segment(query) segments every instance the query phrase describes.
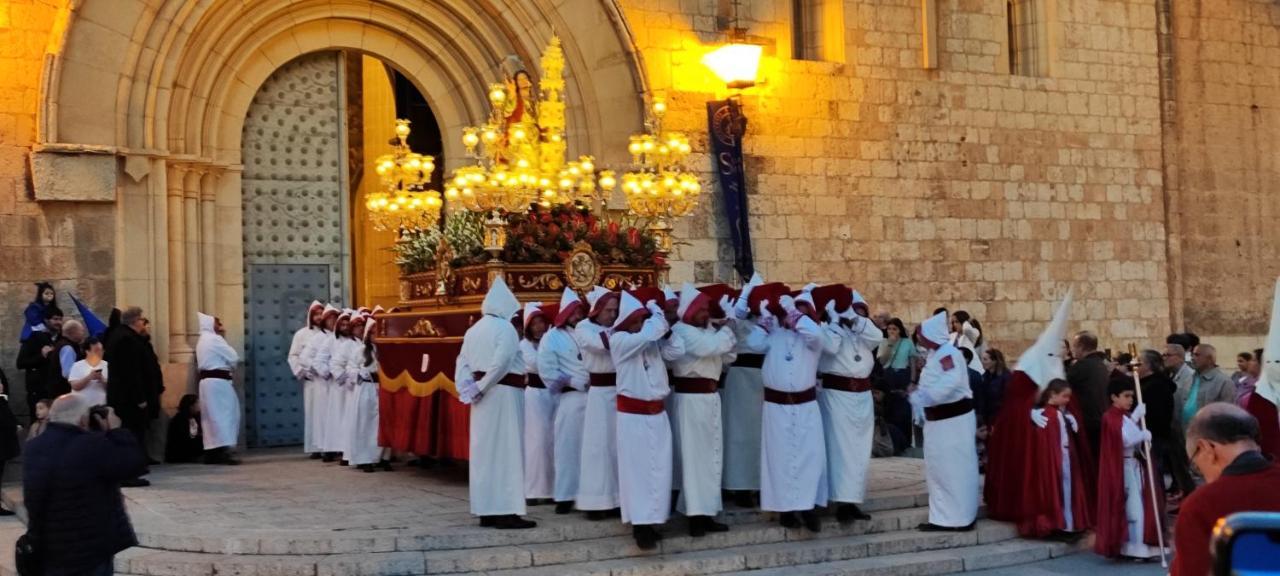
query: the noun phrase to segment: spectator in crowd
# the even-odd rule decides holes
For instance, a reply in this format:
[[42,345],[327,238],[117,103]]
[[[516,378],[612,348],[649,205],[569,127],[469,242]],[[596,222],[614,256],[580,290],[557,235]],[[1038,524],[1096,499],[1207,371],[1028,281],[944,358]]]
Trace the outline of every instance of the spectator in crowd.
[[[138,447],[148,463],[154,463],[146,453],[146,439],[151,420],[159,416],[159,395],[164,389],[158,361],[149,341],[149,322],[139,307],[130,307],[122,312],[122,328],[112,334],[112,340],[107,343],[104,357],[113,368],[107,388],[107,402],[121,419],[124,428],[136,435]],[[126,487],[148,486],[150,482],[140,477],[124,482]]]
[[1194,373],[1190,385],[1185,388],[1180,385],[1175,396],[1175,408],[1180,416],[1184,433],[1192,418],[1200,408],[1215,402],[1223,402],[1236,403],[1236,389],[1228,376],[1217,367],[1216,360],[1216,349],[1208,344],[1199,344],[1192,353]]
[[164,461],[168,463],[193,463],[199,461],[203,456],[203,436],[201,424],[201,410],[198,396],[194,394],[188,394],[183,396],[179,403],[177,411],[169,422],[168,426]]
[[68,378],[73,394],[79,394],[85,397],[91,406],[106,405],[107,392],[106,385],[109,376],[108,364],[103,358],[104,351],[102,343],[97,338],[89,337],[84,341],[83,346],[84,359],[77,361],[71,368]]
[[1111,364],[1111,368],[1113,375],[1117,375],[1132,377],[1132,372],[1131,365],[1133,361],[1133,356],[1126,352],[1119,354]]
[[1231,375],[1231,381],[1238,383],[1247,373],[1248,365],[1252,358],[1251,352],[1247,351],[1243,351],[1238,354],[1236,360],[1237,360],[1236,369]]
[[1081,423],[1091,444],[1092,454],[1099,454],[1099,447],[1102,419],[1103,415],[1111,406],[1107,391],[1110,375],[1104,354],[1098,350],[1098,339],[1092,332],[1083,331],[1078,333],[1070,341],[1070,351],[1076,361],[1067,368],[1066,375],[1084,422]]
[[[21,428],[13,414],[8,401],[8,393],[10,384],[4,372],[0,369],[0,477],[3,476],[4,465],[11,459],[17,456],[19,452],[19,446],[18,435]],[[13,516],[13,512],[0,507],[0,516]]]
[[91,412],[86,400],[80,395],[63,395],[51,405],[49,430],[29,443],[23,470],[24,501],[29,515],[28,532],[38,544],[45,575],[113,575],[113,555],[137,544],[136,536],[124,508],[120,482],[139,476],[146,464],[132,434],[119,428],[119,422],[109,408],[96,408]]
[[1212,531],[1219,520],[1236,512],[1249,511],[1280,512],[1280,467],[1263,456],[1258,446],[1259,422],[1237,405],[1225,403],[1212,403],[1201,408],[1188,425],[1185,450],[1208,483],[1185,500],[1178,515],[1174,532],[1175,552],[1171,576],[1203,576],[1211,572],[1210,542]]
[[56,293],[52,285],[46,282],[36,283],[36,293],[33,300],[24,311],[24,324],[20,336],[20,342],[24,342],[35,332],[40,330],[49,310],[56,307]]
[[887,320],[885,329],[886,339],[879,348],[877,359],[884,369],[884,380],[882,404],[884,420],[896,430],[890,433],[896,438],[909,439],[912,433],[911,409],[906,393],[914,381],[913,372],[916,347],[900,318],[893,317]]
[[60,336],[63,323],[63,313],[55,306],[48,306],[43,309],[44,320],[21,345],[17,359],[17,368],[25,372],[25,381],[26,399],[29,417],[35,413],[35,402],[48,396],[48,370],[50,365],[49,356],[53,352],[55,342]]
[[989,348],[982,353],[981,359],[984,370],[983,378],[984,382],[983,387],[986,397],[983,401],[981,418],[988,426],[994,422],[1003,402],[1005,389],[1012,374],[1008,366],[1004,353],[1000,349]]
[[48,357],[48,366],[46,370],[46,385],[48,393],[53,396],[58,396],[72,391],[68,378],[72,366],[79,360],[84,359],[82,344],[88,335],[85,326],[80,321],[72,319],[64,321],[61,336],[53,343],[53,348]]
[[[1176,386],[1163,368],[1163,359],[1161,353],[1155,350],[1144,350],[1139,356],[1140,361],[1137,371],[1140,380],[1146,412],[1145,417],[1147,429],[1152,433],[1152,454],[1162,473],[1168,473],[1174,478],[1174,485],[1180,489],[1186,486],[1194,486],[1181,443],[1175,443],[1175,437],[1180,442],[1181,434],[1174,435],[1174,398]],[[1123,376],[1118,375],[1114,377],[1132,380],[1132,376]]]
[[29,442],[43,433],[47,430],[49,410],[51,401],[47,399],[41,399],[36,401],[31,424],[27,432],[26,441]]
[[1261,348],[1254,351],[1243,353],[1239,356],[1247,356],[1247,360],[1242,368],[1243,372],[1240,378],[1235,380],[1237,396],[1236,403],[1242,407],[1246,406],[1250,395],[1254,392],[1259,378],[1261,374],[1262,356]]
[[1063,340],[1061,357],[1063,358],[1064,368],[1069,369],[1077,360],[1073,354],[1071,344],[1069,340]]

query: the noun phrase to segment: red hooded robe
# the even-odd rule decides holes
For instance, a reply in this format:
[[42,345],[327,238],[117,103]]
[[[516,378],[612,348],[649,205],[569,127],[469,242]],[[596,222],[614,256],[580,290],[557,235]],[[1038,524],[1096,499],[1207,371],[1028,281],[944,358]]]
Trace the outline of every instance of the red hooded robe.
[[[1113,406],[1103,416],[1101,433],[1097,503],[1095,552],[1105,557],[1112,558],[1120,556],[1123,544],[1128,541],[1128,522],[1125,510],[1125,491],[1123,470],[1125,451],[1122,434],[1123,420],[1127,412]],[[1155,521],[1156,514],[1160,514],[1163,521],[1163,504],[1165,497],[1162,485],[1156,484],[1156,501],[1161,504],[1160,509],[1153,509],[1147,472],[1144,463],[1141,476],[1144,510],[1144,543],[1155,546],[1159,544],[1159,536]]]
[[1260,427],[1259,443],[1261,452],[1265,455],[1271,457],[1273,461],[1280,461],[1280,416],[1278,416],[1276,405],[1255,392],[1249,396],[1246,410],[1257,419]]
[[[1046,406],[1043,412],[1048,421],[1045,428],[1032,427],[1032,440],[1028,443],[1032,446],[1033,456],[1030,476],[1024,484],[1023,501],[1027,509],[1018,521],[1019,534],[1025,537],[1043,538],[1058,530],[1067,530],[1063,507],[1062,476],[1061,424],[1058,417],[1059,409],[1052,406]],[[1084,434],[1068,429],[1072,495],[1073,532],[1091,529],[1093,511],[1085,488],[1087,475],[1080,452]],[[1075,414],[1076,421],[1081,422],[1079,416]]]
[[1034,461],[1034,442],[1028,441],[1032,436],[1034,426],[1030,419],[1030,411],[1034,408],[1040,392],[1035,382],[1023,372],[1015,371],[1006,387],[1004,400],[991,429],[987,444],[988,461],[984,489],[984,498],[989,518],[1004,521],[1017,521],[1024,517],[1021,495],[1030,471],[1028,464]]

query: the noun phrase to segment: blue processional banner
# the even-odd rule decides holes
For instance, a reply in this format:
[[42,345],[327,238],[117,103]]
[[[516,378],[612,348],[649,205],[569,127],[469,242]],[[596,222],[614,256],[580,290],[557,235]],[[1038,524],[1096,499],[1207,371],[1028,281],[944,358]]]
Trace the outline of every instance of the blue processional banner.
[[719,181],[723,208],[730,232],[730,238],[734,253],[734,267],[744,281],[753,276],[754,268],[750,236],[747,191],[744,169],[743,149],[742,145],[746,127],[746,118],[742,115],[741,105],[736,99],[712,101],[707,104],[711,146],[715,171]]

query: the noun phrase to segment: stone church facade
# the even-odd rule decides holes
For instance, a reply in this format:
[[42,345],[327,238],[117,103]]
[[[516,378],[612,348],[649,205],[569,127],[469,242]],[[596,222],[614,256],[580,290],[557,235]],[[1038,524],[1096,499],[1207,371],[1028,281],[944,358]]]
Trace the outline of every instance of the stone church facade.
[[[738,24],[766,46],[760,85],[740,95],[749,121],[746,160],[757,268],[771,280],[851,282],[874,304],[913,324],[940,304],[969,310],[982,321],[993,344],[1014,352],[1035,336],[1066,289],[1075,289],[1074,327],[1096,330],[1111,345],[1154,342],[1173,330],[1191,330],[1224,343],[1253,346],[1265,331],[1272,283],[1280,269],[1276,182],[1280,182],[1280,3],[1264,0],[741,0]],[[331,266],[307,282],[341,300],[349,271],[343,136],[319,102],[342,95],[343,52],[376,56],[413,82],[429,102],[444,135],[446,170],[462,163],[461,128],[485,117],[485,91],[508,53],[532,63],[553,33],[563,38],[569,71],[570,150],[592,150],[605,165],[624,166],[626,136],[641,129],[645,94],[663,93],[671,104],[667,125],[695,136],[694,165],[710,180],[705,103],[728,93],[698,60],[723,40],[735,3],[715,0],[0,0],[0,291],[3,362],[12,367],[22,308],[40,279],[80,294],[98,310],[129,303],[146,308],[172,381],[187,379],[198,310],[220,314],[236,346],[252,346],[251,277],[255,265]],[[696,215],[677,224],[672,280],[733,281],[726,229],[710,194]],[[303,236],[282,232],[271,197],[310,193],[315,212],[291,217],[322,225]],[[277,127],[306,125],[314,142],[290,144]]]

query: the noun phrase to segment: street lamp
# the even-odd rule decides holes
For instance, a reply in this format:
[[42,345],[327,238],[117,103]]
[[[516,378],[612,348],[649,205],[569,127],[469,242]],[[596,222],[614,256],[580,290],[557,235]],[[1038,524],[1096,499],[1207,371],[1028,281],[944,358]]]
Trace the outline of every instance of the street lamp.
[[726,84],[729,89],[738,90],[750,88],[756,85],[760,59],[763,52],[763,46],[745,43],[732,37],[730,43],[706,54],[702,59],[703,63]]

